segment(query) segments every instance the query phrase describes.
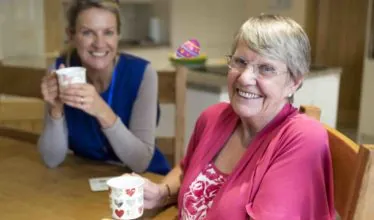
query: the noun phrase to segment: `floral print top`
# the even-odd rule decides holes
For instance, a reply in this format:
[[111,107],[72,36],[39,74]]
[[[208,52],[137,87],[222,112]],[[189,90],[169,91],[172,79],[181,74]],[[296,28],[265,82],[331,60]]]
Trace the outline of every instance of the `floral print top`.
[[203,220],[206,216],[213,203],[213,200],[219,190],[227,178],[228,175],[221,172],[217,168],[213,163],[209,163],[199,174],[189,187],[188,191],[184,194],[183,205],[183,209],[181,213],[181,219],[186,220]]

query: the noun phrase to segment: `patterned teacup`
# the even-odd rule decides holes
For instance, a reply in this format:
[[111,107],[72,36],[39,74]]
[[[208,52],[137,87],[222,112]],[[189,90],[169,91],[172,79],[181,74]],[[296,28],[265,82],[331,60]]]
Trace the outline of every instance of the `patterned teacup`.
[[112,218],[117,220],[134,219],[138,218],[143,215],[144,204],[144,192],[143,190],[144,180],[142,177],[129,175],[118,176],[107,181],[107,185],[109,186],[109,201],[112,212]]
[[64,87],[70,84],[81,83],[86,83],[86,69],[83,67],[69,67],[65,68],[62,68],[55,71],[57,75],[59,84],[62,87]]

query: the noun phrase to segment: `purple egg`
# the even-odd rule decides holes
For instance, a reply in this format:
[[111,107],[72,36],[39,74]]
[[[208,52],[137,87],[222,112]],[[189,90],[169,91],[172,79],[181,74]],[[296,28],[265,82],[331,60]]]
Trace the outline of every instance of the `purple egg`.
[[190,39],[189,41],[193,43],[197,48],[200,48],[200,44],[198,40],[196,39]]
[[180,57],[189,58],[199,56],[200,52],[200,43],[195,39],[190,39],[182,44],[182,45],[178,47],[176,54],[177,57],[182,58]]

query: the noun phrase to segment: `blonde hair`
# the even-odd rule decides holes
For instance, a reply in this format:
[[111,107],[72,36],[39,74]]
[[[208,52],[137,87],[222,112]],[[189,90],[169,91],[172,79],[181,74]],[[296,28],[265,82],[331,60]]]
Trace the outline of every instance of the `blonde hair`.
[[[88,9],[93,8],[105,9],[111,12],[115,15],[117,23],[117,30],[118,34],[120,33],[121,21],[120,16],[120,12],[119,1],[117,0],[74,0],[69,7],[66,16],[68,25],[68,29],[73,35],[75,32],[75,30],[77,19],[80,13]],[[69,64],[70,58],[75,49],[71,44],[68,44],[61,52],[61,56],[66,56],[66,65],[69,66]]]
[[258,16],[249,18],[241,27],[236,36],[232,48],[232,54],[234,53],[239,42],[245,42],[251,50],[267,58],[282,61],[287,65],[288,70],[293,78],[303,76],[309,72],[311,60],[311,50],[309,40],[307,35],[301,26],[296,22],[290,18],[277,15],[266,15],[262,14]]

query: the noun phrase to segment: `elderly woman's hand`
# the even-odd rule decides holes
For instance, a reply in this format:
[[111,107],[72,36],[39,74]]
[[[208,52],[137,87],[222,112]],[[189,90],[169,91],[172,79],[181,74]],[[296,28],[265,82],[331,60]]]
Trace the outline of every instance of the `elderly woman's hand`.
[[[50,115],[54,118],[59,118],[62,116],[63,110],[63,105],[60,99],[59,98],[59,88],[58,81],[56,73],[52,72],[53,73],[48,73],[42,78],[41,85],[41,91],[44,101],[46,101],[49,105],[50,109],[49,110]],[[64,67],[63,63],[59,68],[64,68]]]
[[163,184],[157,184],[147,179],[145,179],[144,190],[144,205],[145,209],[151,209],[161,207],[165,204],[165,201],[168,195],[167,189],[165,185]]
[[85,83],[80,84],[71,84],[61,89],[60,94],[60,100],[67,105],[80,109],[93,116],[98,117],[100,113],[104,112],[105,109],[110,107],[106,103],[101,97],[98,93],[93,85]]
[[[168,195],[167,187],[163,184],[157,184],[153,182],[146,178],[142,177],[145,181],[144,186],[144,208],[147,209],[152,209],[162,207],[165,203],[165,201]],[[126,175],[133,175],[140,176],[137,174],[134,173],[130,174],[123,174]]]

